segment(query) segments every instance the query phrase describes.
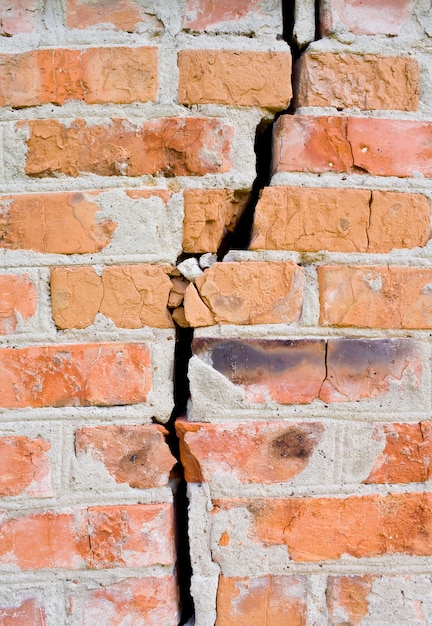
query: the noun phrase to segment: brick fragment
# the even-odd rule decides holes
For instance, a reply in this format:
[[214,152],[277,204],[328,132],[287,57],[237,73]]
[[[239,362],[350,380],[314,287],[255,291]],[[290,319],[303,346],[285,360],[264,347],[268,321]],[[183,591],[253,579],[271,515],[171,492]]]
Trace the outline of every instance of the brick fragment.
[[85,591],[84,600],[80,613],[79,622],[83,626],[93,626],[98,623],[108,626],[115,626],[122,623],[141,624],[148,626],[160,626],[166,624],[177,624],[180,619],[178,605],[179,605],[176,581],[173,576],[149,577],[142,578],[129,578],[117,583],[111,584],[95,590]]
[[100,277],[92,267],[56,268],[51,269],[51,295],[53,318],[58,328],[85,328],[94,322],[97,313],[101,313],[114,322],[119,328],[140,328],[144,326],[163,328],[169,328],[174,325],[167,309],[168,299],[171,287],[171,282],[167,274],[171,266],[135,265],[107,266]]
[[250,249],[255,250],[291,250],[311,252],[326,250],[333,252],[373,252],[384,253],[396,248],[408,248],[425,245],[429,239],[430,229],[430,201],[422,194],[408,194],[396,192],[369,191],[358,189],[307,188],[275,186],[264,188],[255,210],[253,232]]
[[179,78],[179,102],[186,105],[197,104],[219,104],[262,107],[278,110],[287,108],[292,97],[291,78],[291,54],[287,52],[240,51],[222,50],[183,50],[178,54]]
[[421,422],[417,423],[406,423],[382,424],[375,426],[375,436],[380,437],[384,435],[385,439],[385,446],[382,452],[378,457],[369,475],[363,482],[368,483],[397,483],[424,482],[430,480],[432,469],[432,424],[428,422]]
[[321,52],[307,52],[296,62],[296,95],[295,106],[307,106],[347,108],[358,108],[364,110],[380,110],[393,109],[407,111],[417,111],[419,96],[419,76],[417,63],[414,59],[406,57],[389,57],[373,55],[340,54]]
[[50,460],[46,453],[50,448],[50,443],[39,437],[33,440],[23,436],[8,436],[0,438],[0,496],[15,496],[25,492],[28,496],[48,497],[53,495],[51,480],[51,465]]
[[20,320],[28,320],[36,313],[37,295],[35,286],[27,274],[0,274],[0,292],[1,296],[0,307],[0,335],[14,333]]
[[50,346],[38,346],[22,348],[4,348],[0,350],[0,368],[2,372],[0,379],[0,406],[7,408],[36,407],[52,406],[56,407],[71,406],[103,406],[144,403],[151,388],[151,375],[150,354],[148,346],[142,343],[108,343]]
[[426,268],[383,266],[323,266],[318,269],[320,292],[320,323],[324,325],[378,328],[432,328],[432,271]]
[[225,189],[208,190],[196,189],[185,189],[184,197],[183,251],[191,253],[217,252],[224,236],[228,232],[233,232],[246,207],[249,196],[248,191],[241,191]]
[[91,199],[101,192],[68,192],[28,194],[0,196],[0,247],[8,249],[25,249],[43,253],[79,254],[99,252],[109,244],[117,225],[111,220],[97,220],[95,215],[101,208]]
[[285,115],[280,117],[275,126],[273,145],[274,149],[274,172],[304,171],[317,173],[330,171],[344,173],[365,171],[371,175],[409,177],[419,173],[427,177],[432,175],[430,144],[432,139],[432,122],[370,118],[318,117],[302,115]]
[[[397,554],[427,556],[432,555],[432,496],[429,492],[400,494],[361,496],[351,496],[344,498],[272,498],[257,500],[235,499],[216,500],[212,516],[218,516],[220,512],[246,510],[250,518],[249,537],[256,542],[260,542],[265,546],[286,545],[290,559],[299,562],[309,562],[338,559],[345,555],[357,558],[372,557]],[[226,532],[230,538],[236,530],[233,526],[233,515],[231,521],[219,526],[221,532]]]
[[184,317],[186,322],[189,327],[203,327],[213,325],[215,324],[215,319],[211,311],[200,297],[196,288],[193,283],[190,283],[185,291],[183,305]]
[[0,607],[0,626],[46,626],[46,615],[45,608],[36,600],[32,598],[28,598],[17,606]]
[[40,16],[42,8],[42,4],[41,0],[3,0],[0,7],[0,35],[7,36],[23,33],[33,33],[39,24]]
[[146,121],[133,128],[128,120],[112,119],[108,125],[87,125],[84,119],[76,119],[67,127],[57,120],[38,120],[17,123],[18,127],[28,127],[29,135],[25,171],[29,176],[44,177],[62,173],[71,176],[77,176],[81,173],[92,173],[104,176],[124,175],[129,176],[140,176],[146,174],[163,174],[168,176],[197,175],[227,172],[231,166],[231,146],[232,128],[217,119],[190,118],[169,118]]
[[168,432],[161,426],[153,424],[149,425],[108,426],[85,427],[75,432],[75,451],[79,463],[85,466],[87,456],[102,463],[117,483],[126,483],[131,487],[143,489],[157,487],[162,487],[168,484],[170,472],[176,462],[169,450],[164,437]]
[[330,623],[340,623],[341,620],[347,620],[350,625],[356,626],[360,624],[363,619],[367,615],[369,606],[368,597],[372,590],[372,583],[376,577],[369,575],[362,576],[329,576],[327,586],[326,597]]
[[120,2],[112,2],[112,0],[79,0],[66,0],[66,25],[70,28],[84,29],[93,26],[105,28],[110,27],[115,27],[115,29],[132,33],[140,30],[140,26],[144,26],[156,32],[161,32],[163,29],[163,24],[151,11],[147,11],[138,0],[120,0]]
[[378,4],[372,0],[363,0],[359,2],[355,0],[324,0],[320,5],[320,24],[323,34],[330,34],[340,31],[349,31],[353,33],[371,35],[376,34],[395,35],[399,34],[401,28],[410,17],[413,4],[413,0],[384,0]]
[[288,481],[306,468],[324,429],[322,424],[317,422],[297,423],[275,422],[244,422],[229,424],[190,423],[184,420],[177,420],[176,428],[180,441],[180,452],[187,482],[209,482],[216,476],[220,477],[224,475],[234,476],[241,483],[253,483],[268,484]]
[[[225,262],[214,264],[195,280],[199,294],[212,313],[216,323],[231,324],[291,323],[299,320],[301,314],[303,290],[303,270],[293,263],[289,262],[244,262],[232,263]],[[188,319],[188,311],[186,307],[185,314]]]
[[306,626],[306,599],[307,593],[304,579],[292,576],[267,576],[251,578],[244,578],[236,577],[230,578],[220,575],[217,594],[217,613],[216,626],[230,626],[234,624],[241,626],[261,626],[265,624],[288,624],[292,626]]

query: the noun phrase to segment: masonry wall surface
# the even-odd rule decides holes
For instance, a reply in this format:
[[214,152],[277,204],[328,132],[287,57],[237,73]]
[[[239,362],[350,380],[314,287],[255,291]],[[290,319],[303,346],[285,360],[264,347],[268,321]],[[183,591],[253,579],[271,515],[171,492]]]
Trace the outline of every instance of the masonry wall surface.
[[12,0],[0,2],[0,626],[178,625],[216,626],[432,625],[432,402],[431,393],[432,282],[431,226],[432,172],[432,21],[430,0],[359,1],[199,0]]

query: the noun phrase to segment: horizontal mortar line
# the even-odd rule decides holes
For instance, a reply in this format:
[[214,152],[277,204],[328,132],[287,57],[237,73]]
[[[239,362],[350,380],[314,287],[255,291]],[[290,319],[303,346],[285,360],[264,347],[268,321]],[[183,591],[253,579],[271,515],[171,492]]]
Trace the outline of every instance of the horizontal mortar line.
[[38,258],[32,259],[26,258],[21,260],[12,259],[12,262],[4,265],[4,269],[24,269],[43,268],[75,266],[99,266],[102,264],[108,266],[114,265],[129,264],[133,265],[140,264],[165,265],[176,265],[176,258],[168,256],[164,258],[160,254],[148,255],[131,254],[129,255],[111,255],[104,257],[102,253],[101,256],[95,257],[91,254],[82,255],[79,259],[75,254],[73,258],[69,256],[53,255],[50,254],[48,259],[44,258]]
[[[169,487],[165,487],[159,498],[154,497],[147,499],[143,489],[141,493],[132,496],[128,496],[124,494],[119,494],[117,498],[107,493],[106,493],[97,498],[92,492],[88,492],[89,498],[84,501],[82,500],[84,493],[77,494],[75,498],[71,497],[63,498],[59,499],[55,498],[50,501],[47,498],[42,501],[16,501],[12,498],[2,498],[2,503],[0,507],[0,511],[4,514],[4,519],[8,519],[22,516],[30,512],[37,512],[42,513],[46,511],[57,513],[67,512],[72,506],[75,511],[85,510],[91,507],[117,507],[140,505],[145,506],[150,505],[169,504],[173,503],[172,497],[173,493]],[[3,505],[3,500],[7,501]]]
[[414,339],[420,339],[428,342],[432,337],[432,329],[402,329],[392,328],[388,329],[378,328],[360,328],[293,324],[292,326],[287,324],[271,324],[267,325],[237,325],[216,325],[197,329],[196,338],[227,339],[237,339],[241,341],[251,340],[259,338],[267,338],[273,340],[282,340],[307,338],[308,340],[315,339],[328,339],[339,338],[354,339],[358,338],[373,339],[399,338]]
[[[306,411],[302,407],[292,408],[288,411],[281,411],[279,406],[269,406],[259,412],[246,407],[242,409],[223,408],[216,412],[210,412],[207,407],[205,417],[197,417],[194,412],[189,422],[193,423],[197,422],[210,424],[215,422],[223,424],[230,423],[259,421],[274,422],[280,420],[288,422],[305,418],[312,420],[325,419],[337,420],[340,415],[341,419],[355,423],[366,423],[405,422],[414,423],[420,421],[432,421],[432,410],[421,412],[415,412],[411,409],[402,409],[398,412],[385,409],[379,409],[380,413],[377,417],[377,409],[373,412],[367,411],[362,412],[358,409],[354,412],[352,407],[347,406],[340,410],[339,416],[333,406],[329,408],[329,412],[333,410],[331,416],[317,409],[316,405]],[[349,417],[344,418],[344,411]]]
[[[65,583],[71,581],[71,579],[85,582],[90,580],[97,585],[99,578],[105,582],[115,582],[132,577],[164,576],[173,574],[174,565],[157,565],[133,568],[117,566],[115,568],[93,569],[86,569],[45,568],[36,570],[27,570],[12,572],[0,571],[0,584],[10,584],[19,588],[24,585],[28,587],[38,586],[38,582],[47,584],[59,582]],[[53,580],[53,573],[55,577]]]

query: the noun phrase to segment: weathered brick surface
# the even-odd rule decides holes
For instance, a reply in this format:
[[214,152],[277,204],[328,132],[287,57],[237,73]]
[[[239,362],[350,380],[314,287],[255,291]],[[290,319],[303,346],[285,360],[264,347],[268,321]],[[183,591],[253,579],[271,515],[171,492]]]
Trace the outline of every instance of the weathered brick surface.
[[413,6],[413,0],[386,0],[378,5],[372,0],[364,0],[360,3],[355,0],[325,0],[320,6],[320,20],[321,28],[325,34],[343,30],[358,34],[374,34],[397,35],[404,24],[410,17]]
[[108,473],[118,483],[126,483],[131,487],[143,489],[147,488],[168,486],[170,472],[176,462],[163,438],[168,433],[164,428],[158,425],[129,425],[127,426],[106,426],[86,427],[77,431],[75,435],[75,451],[78,462],[85,470],[88,460],[101,462]]
[[14,496],[24,493],[30,496],[46,497],[53,495],[51,480],[51,462],[46,453],[50,448],[50,442],[40,438],[32,440],[25,436],[8,436],[0,438],[0,496]]
[[0,383],[0,406],[7,408],[36,407],[52,406],[56,407],[73,406],[104,406],[145,402],[151,386],[150,352],[147,344],[133,343],[112,343],[110,344],[94,344],[38,346],[23,348],[1,348],[0,353],[0,365],[2,372]]
[[[27,142],[26,173],[31,176],[43,177],[64,174],[75,177],[82,173],[92,173],[104,176],[126,175],[139,176],[144,174],[181,175],[201,175],[209,173],[220,173],[228,171],[231,165],[231,145],[232,127],[216,119],[198,118],[168,118],[149,121],[134,126],[126,119],[114,119],[105,125],[88,125],[84,119],[76,119],[68,127],[56,120],[37,120],[19,123],[19,127],[28,127],[30,136]],[[88,150],[90,144],[93,150]]]
[[114,3],[109,0],[97,0],[96,4],[93,0],[66,0],[66,24],[71,28],[83,29],[94,26],[105,28],[114,28],[121,31],[134,32],[139,29],[141,24],[149,26],[157,32],[162,30],[162,23],[136,0],[122,0]]
[[431,175],[430,143],[432,135],[432,124],[428,122],[407,120],[333,117],[318,117],[303,115],[284,115],[276,122],[273,146],[274,150],[274,172],[304,171],[309,172],[366,172],[373,175],[407,177],[413,176],[417,172],[427,177]]
[[1,626],[29,626],[30,624],[33,626],[46,626],[46,617],[45,608],[34,599],[30,598],[25,600],[19,605],[4,606],[0,607],[0,622]]
[[[273,250],[292,250],[313,252],[325,249],[334,252],[371,252],[384,253],[389,252],[394,248],[408,248],[425,245],[429,239],[430,227],[430,202],[426,197],[419,194],[348,189],[308,188],[275,186],[264,188],[254,215],[254,228],[250,248],[254,250],[266,249]],[[312,204],[315,210],[310,210]]]
[[35,284],[26,274],[0,274],[0,291],[1,295],[0,312],[0,335],[11,333],[15,331],[20,320],[28,320],[35,315],[37,306],[37,296]]
[[179,53],[178,63],[179,67],[179,101],[186,105],[211,103],[232,105],[265,107],[273,109],[286,109],[292,97],[291,80],[291,56],[289,52],[262,52],[203,50],[184,50]]
[[42,4],[41,0],[5,0],[1,3],[0,10],[0,33],[4,36],[10,36],[22,33],[30,33],[35,31],[40,24],[40,19],[42,11]]
[[363,619],[368,614],[368,597],[372,590],[372,584],[375,577],[371,575],[363,576],[330,576],[328,580],[327,589],[327,602],[330,623],[336,623],[344,618],[348,619],[350,624],[360,624]]
[[325,325],[382,328],[432,328],[432,296],[429,290],[432,283],[432,270],[427,268],[405,267],[343,266],[345,267],[326,266],[318,268],[320,290],[321,312],[320,322]]
[[25,107],[38,105],[51,102],[60,105],[69,100],[82,100],[89,104],[109,102],[120,103],[155,100],[157,95],[157,49],[148,47],[140,48],[111,47],[107,48],[91,48],[83,50],[56,49],[50,50],[38,50],[15,55],[9,54],[0,54],[0,106]]
[[397,109],[407,111],[414,111],[418,108],[419,88],[418,66],[414,59],[406,57],[383,57],[376,55],[361,55],[309,52],[301,56],[296,65],[296,92],[295,105],[300,106],[330,106],[343,109],[354,107],[365,110]]
[[257,0],[237,0],[235,4],[227,0],[220,0],[216,2],[212,0],[186,0],[183,21],[183,27],[188,30],[199,32],[203,31],[214,32],[237,32],[241,34],[253,33],[262,28],[266,29],[272,27],[280,30],[282,26],[282,20],[276,0],[264,4]]

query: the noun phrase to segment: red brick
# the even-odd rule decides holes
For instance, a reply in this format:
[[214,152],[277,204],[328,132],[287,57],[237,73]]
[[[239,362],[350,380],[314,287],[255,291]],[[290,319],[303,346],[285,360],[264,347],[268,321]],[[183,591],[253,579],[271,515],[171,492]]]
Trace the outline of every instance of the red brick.
[[68,406],[118,405],[144,402],[151,387],[150,353],[147,344],[108,343],[52,346],[38,346],[22,348],[5,348],[0,350],[0,405],[6,408],[34,407],[53,406],[57,407]]
[[101,313],[114,322],[118,328],[141,328],[145,326],[170,329],[173,325],[167,306],[172,283],[166,273],[173,268],[169,266],[143,265],[106,266],[101,276],[91,267],[55,268],[51,269],[51,297],[53,318],[58,328],[85,328],[94,322],[97,313]]
[[40,15],[42,7],[42,0],[3,0],[0,7],[0,35],[7,36],[23,33],[33,33],[39,24]]
[[326,402],[357,402],[363,399],[380,397],[388,393],[391,385],[405,386],[416,388],[420,386],[422,370],[422,358],[416,343],[406,339],[379,339],[375,340],[342,338],[328,340],[327,353],[327,375],[320,391],[320,399]]
[[329,614],[329,623],[335,624],[340,622],[341,618],[347,619],[349,624],[353,626],[359,625],[367,614],[369,608],[368,597],[372,590],[372,584],[376,577],[369,575],[362,576],[329,576],[327,586],[327,606]]
[[291,54],[288,52],[224,50],[183,50],[178,54],[179,77],[179,102],[186,105],[207,103],[246,106],[264,107],[276,110],[287,109],[292,96],[291,79]]
[[[303,269],[291,262],[223,262],[214,264],[196,279],[195,283],[200,296],[211,312],[216,323],[230,324],[290,323],[299,321],[301,315],[303,295]],[[188,320],[188,310],[185,305],[185,315]]]
[[37,600],[29,598],[23,601],[20,605],[16,606],[0,607],[0,626],[46,626],[46,617],[45,608],[39,604]]
[[102,209],[92,199],[102,192],[88,191],[84,192],[68,192],[28,194],[0,196],[0,247],[8,249],[27,249],[42,253],[81,254],[99,252],[109,244],[117,225],[111,220],[95,220],[95,214]]
[[18,323],[21,319],[28,320],[36,313],[37,295],[35,285],[29,278],[27,274],[14,274],[0,274],[0,291],[1,295],[0,310],[0,335],[15,332]]
[[110,27],[114,27],[118,30],[129,32],[134,32],[138,30],[141,24],[148,26],[156,32],[162,31],[164,25],[149,11],[148,13],[138,0],[122,0],[113,2],[113,0],[66,0],[66,25],[71,28],[84,29],[93,26]]
[[75,177],[82,173],[92,173],[104,176],[122,175],[139,176],[146,174],[163,174],[168,176],[197,175],[227,172],[231,166],[231,146],[232,128],[217,119],[190,118],[169,118],[146,121],[134,127],[130,121],[122,119],[113,119],[106,125],[87,125],[84,119],[77,119],[67,126],[56,120],[38,120],[17,123],[17,127],[25,127],[29,133],[25,172],[31,176],[43,177],[64,174]]
[[121,567],[145,567],[153,565],[172,565],[174,561],[174,535],[172,506],[168,504],[147,504],[143,505],[92,507],[69,513],[40,512],[6,520],[0,524],[0,568],[5,569],[35,570],[46,568],[82,569],[87,568],[95,569]]
[[432,139],[432,122],[390,119],[328,117],[317,117],[302,115],[285,115],[280,117],[275,126],[274,141],[274,172],[304,171],[317,173],[330,171],[337,172],[366,172],[372,175],[408,177],[418,172],[427,177],[432,175],[432,153],[430,147]]
[[432,270],[425,268],[407,267],[341,266],[326,266],[318,268],[320,291],[320,304],[321,310],[320,323],[324,325],[378,328],[432,328]]
[[242,483],[253,483],[268,484],[288,481],[305,469],[322,435],[324,428],[320,422],[289,423],[285,422],[240,422],[224,424],[192,423],[182,420],[176,420],[176,428],[180,442],[180,452],[187,482],[209,482],[216,476],[228,475]]
[[14,496],[24,493],[30,496],[46,497],[53,495],[51,484],[51,465],[50,460],[46,453],[50,448],[50,443],[40,437],[32,440],[24,436],[8,436],[0,438],[0,496]]
[[359,2],[355,0],[326,0],[320,4],[320,26],[325,35],[343,30],[347,30],[356,34],[375,34],[398,35],[403,25],[410,17],[410,13],[413,6],[413,0],[381,0],[378,4],[372,0],[363,0]]
[[[351,189],[306,188],[274,186],[264,188],[254,214],[254,228],[250,248],[254,250],[268,249],[273,250],[291,250],[312,252],[323,250],[334,252],[389,252],[394,248],[408,248],[426,245],[430,234],[430,202],[426,197],[418,194]],[[314,210],[309,210],[313,204]]]
[[[246,508],[251,517],[249,537],[256,542],[260,542],[265,546],[286,545],[291,560],[302,562],[309,562],[340,558],[344,555],[359,558],[399,554],[425,556],[432,556],[432,493],[409,493],[388,495],[354,496],[343,498],[283,498],[252,500],[216,500],[212,515],[218,515],[219,511],[235,510]],[[224,531],[230,537],[233,532],[228,524]]]
[[306,589],[305,582],[302,578],[290,576],[267,576],[251,578],[228,578],[222,575],[219,579],[217,598],[217,613],[216,626],[256,626],[286,624],[290,626],[306,626]]
[[414,112],[418,107],[419,91],[419,79],[417,62],[413,58],[403,57],[388,57],[369,54],[364,55],[352,54],[340,54],[321,52],[307,52],[301,56],[296,65],[296,92],[295,107],[313,106],[322,107],[331,106],[340,109],[356,107],[365,110],[395,109]]
[[260,26],[269,22],[271,23],[276,19],[279,23],[280,19],[279,13],[275,16],[271,5],[269,9],[259,0],[238,0],[234,3],[229,0],[186,0],[185,12],[183,20],[183,28],[194,31],[224,31],[234,29],[239,29],[241,33],[253,31],[253,25]]
[[155,577],[129,578],[113,584],[94,590],[85,592],[83,605],[80,611],[79,622],[82,626],[93,626],[97,623],[106,626],[118,626],[122,623],[134,625],[159,626],[179,623],[179,616],[176,579],[172,576]]
[[85,468],[87,454],[91,459],[100,461],[117,483],[126,483],[131,487],[143,489],[168,485],[170,472],[176,462],[169,449],[164,437],[168,432],[161,426],[153,424],[149,425],[106,426],[86,427],[75,432],[75,450],[78,460]]
[[399,483],[424,482],[430,479],[432,471],[432,423],[428,422],[406,423],[380,424],[375,427],[375,437],[385,439],[385,446],[382,452],[378,457],[369,475],[363,482],[368,483]]

